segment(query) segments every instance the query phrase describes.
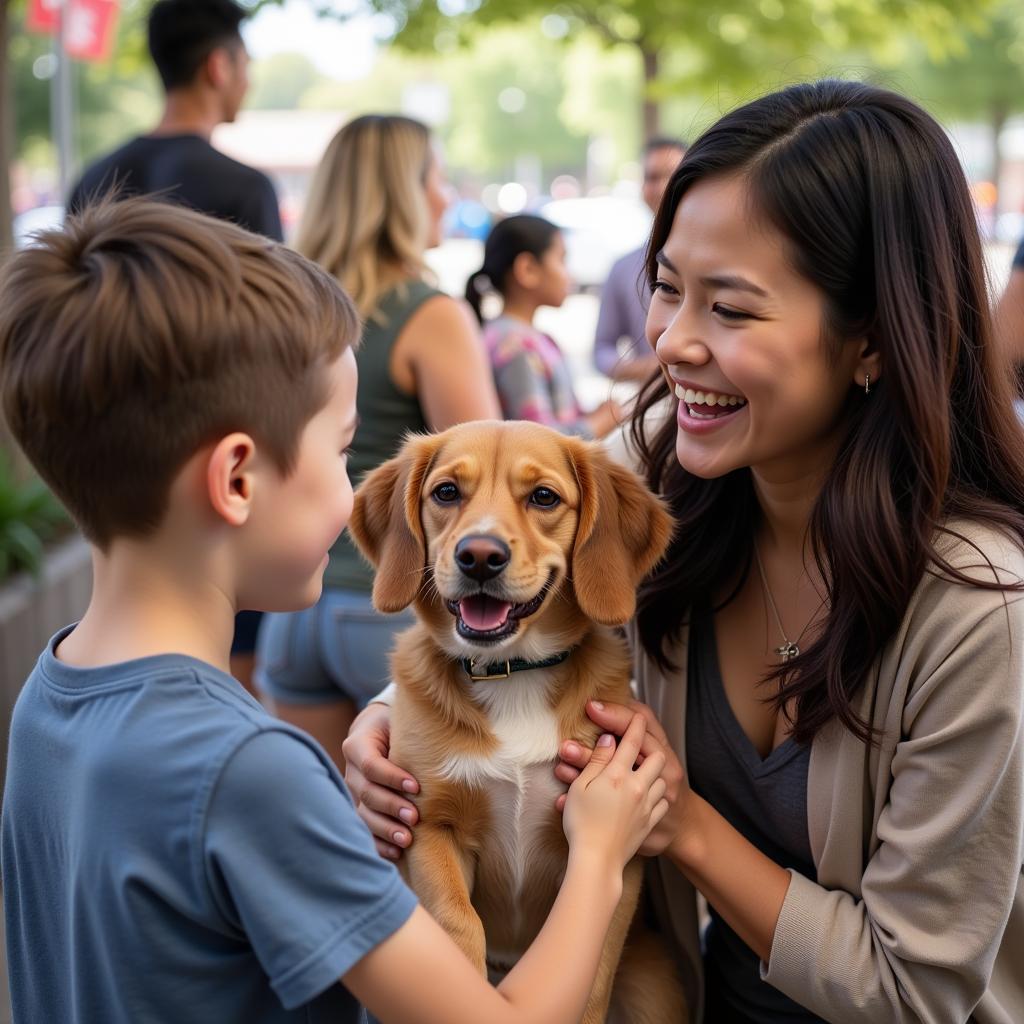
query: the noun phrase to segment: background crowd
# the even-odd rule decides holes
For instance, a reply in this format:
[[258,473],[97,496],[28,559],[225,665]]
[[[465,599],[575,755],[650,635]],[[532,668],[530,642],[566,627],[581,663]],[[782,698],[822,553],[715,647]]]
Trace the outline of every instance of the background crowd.
[[[587,232],[558,204],[581,198],[581,178],[562,172],[541,195],[537,166],[522,164],[524,182],[507,182],[484,202],[485,165],[469,188],[463,162],[460,200],[448,180],[447,153],[423,95],[402,115],[380,107],[346,119],[328,139],[300,197],[294,180],[228,155],[216,143],[219,128],[236,123],[250,87],[250,55],[242,28],[248,12],[229,0],[161,0],[146,11],[148,50],[162,86],[162,106],[140,133],[90,162],[66,197],[50,195],[50,216],[73,216],[106,195],[153,194],[286,243],[333,276],[351,297],[363,326],[357,350],[359,419],[347,464],[354,483],[394,454],[407,433],[437,431],[468,420],[531,419],[569,434],[620,444],[639,388],[660,372],[646,333],[653,256],[640,241],[649,222],[602,266],[601,281],[573,280]],[[262,615],[242,610],[236,621],[232,671],[275,715],[313,735],[344,771],[342,744],[355,718],[389,681],[388,653],[394,633],[411,622],[410,614],[381,615],[371,606],[372,572],[344,533],[331,549],[321,598],[311,609]],[[1018,232],[1011,205],[1024,206],[1024,158],[1018,178],[996,155],[989,181],[976,180],[974,214],[993,245],[996,344],[1003,358],[1024,368],[1024,243],[1001,252]],[[637,178],[631,201],[656,216],[667,184],[688,149],[684,137],[660,132],[647,98],[637,104],[646,134],[632,139]],[[553,315],[576,298],[581,285],[598,285],[586,327],[586,373],[580,373],[578,334],[568,352]],[[451,233],[472,238],[471,261],[438,270],[431,256]],[[1024,34],[1016,14],[996,8],[992,25],[1006,24],[1021,52],[1009,47],[1005,58],[1019,73],[1024,96]],[[522,90],[508,85],[502,92],[507,113],[522,112]],[[716,24],[722,38],[743,41],[743,20]],[[32,190],[31,158],[20,165],[22,202]],[[600,146],[590,145],[587,172],[601,178]],[[1009,110],[993,128],[997,153]],[[393,835],[398,848],[410,840],[400,827]],[[140,27],[140,20],[126,11],[125,27]]]

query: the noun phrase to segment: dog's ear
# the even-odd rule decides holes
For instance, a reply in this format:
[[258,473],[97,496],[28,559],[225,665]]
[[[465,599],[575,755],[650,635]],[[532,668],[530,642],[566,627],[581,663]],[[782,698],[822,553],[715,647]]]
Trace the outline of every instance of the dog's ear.
[[357,489],[349,530],[356,545],[376,569],[372,594],[373,606],[382,612],[399,612],[411,604],[423,582],[426,559],[426,546],[420,518],[420,488],[439,443],[438,436],[409,436],[397,455],[368,474]]
[[600,445],[581,443],[571,452],[581,493],[579,520],[572,561],[572,575],[577,603],[587,616],[602,624],[617,625],[627,622],[635,612],[637,586],[663,555],[671,538],[673,522],[662,501],[650,492],[636,473],[614,461]]

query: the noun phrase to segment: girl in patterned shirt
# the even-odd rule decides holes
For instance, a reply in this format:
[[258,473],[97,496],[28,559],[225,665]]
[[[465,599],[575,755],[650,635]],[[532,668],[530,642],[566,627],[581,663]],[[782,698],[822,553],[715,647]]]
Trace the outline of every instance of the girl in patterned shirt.
[[[617,402],[610,399],[588,414],[581,410],[573,389],[568,362],[554,339],[534,327],[533,319],[540,306],[560,307],[569,293],[570,279],[565,263],[566,250],[562,234],[554,224],[538,216],[517,215],[497,223],[486,240],[483,266],[469,278],[465,295],[484,327],[483,335],[490,358],[504,417],[540,422],[562,431],[590,437],[604,437],[624,417]],[[485,324],[481,309],[483,297],[491,288],[503,297],[502,315]]]

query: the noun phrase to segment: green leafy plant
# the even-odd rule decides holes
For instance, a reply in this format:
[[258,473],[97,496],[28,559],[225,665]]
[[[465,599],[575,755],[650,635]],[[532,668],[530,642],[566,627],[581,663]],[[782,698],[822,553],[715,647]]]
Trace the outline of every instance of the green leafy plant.
[[37,574],[41,568],[44,545],[67,529],[70,522],[64,509],[42,482],[34,477],[24,481],[17,479],[8,460],[0,456],[0,580],[22,569]]

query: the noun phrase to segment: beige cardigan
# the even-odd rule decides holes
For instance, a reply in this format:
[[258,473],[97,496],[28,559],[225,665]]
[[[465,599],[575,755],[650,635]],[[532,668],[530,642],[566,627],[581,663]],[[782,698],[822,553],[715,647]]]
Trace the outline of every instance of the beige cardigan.
[[[885,734],[880,746],[868,747],[834,724],[822,731],[812,743],[808,775],[808,829],[818,882],[793,873],[762,978],[829,1022],[924,1022],[1024,1023],[1024,833],[1024,594],[976,589],[928,574],[916,590],[896,636],[885,647],[859,699],[859,713]],[[703,1004],[695,889],[664,856],[649,871],[654,906],[678,950],[692,1007]],[[665,677],[634,644],[639,697],[654,709],[685,765],[686,630],[671,654],[681,673]],[[1003,581],[1024,580],[1024,552],[990,529],[963,523],[957,525],[989,557]],[[993,573],[967,544],[942,542],[945,557],[977,579],[993,579]]]

